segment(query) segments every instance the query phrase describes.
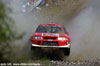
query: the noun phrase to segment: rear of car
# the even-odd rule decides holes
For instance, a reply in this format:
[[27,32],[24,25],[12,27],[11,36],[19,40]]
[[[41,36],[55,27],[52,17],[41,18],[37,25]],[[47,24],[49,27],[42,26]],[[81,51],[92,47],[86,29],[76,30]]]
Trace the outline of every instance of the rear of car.
[[56,48],[63,49],[64,50],[64,54],[68,56],[70,53],[70,48],[71,44],[70,46],[70,40],[69,33],[68,33],[63,25],[53,24],[55,23],[51,23],[47,24],[40,24],[36,30],[36,33],[35,31],[34,35],[31,36],[31,38],[32,46],[31,44],[32,48]]

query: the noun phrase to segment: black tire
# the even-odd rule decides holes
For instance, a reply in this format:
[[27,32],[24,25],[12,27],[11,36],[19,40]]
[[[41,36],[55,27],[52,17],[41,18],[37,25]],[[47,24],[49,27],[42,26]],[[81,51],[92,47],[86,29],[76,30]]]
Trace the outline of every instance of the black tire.
[[63,49],[64,53],[65,56],[69,56],[70,54],[70,48],[65,48]]
[[31,46],[30,55],[31,59],[33,60],[35,52],[35,48]]
[[42,54],[41,48],[35,47],[31,47],[31,58],[32,60],[39,59],[41,58]]

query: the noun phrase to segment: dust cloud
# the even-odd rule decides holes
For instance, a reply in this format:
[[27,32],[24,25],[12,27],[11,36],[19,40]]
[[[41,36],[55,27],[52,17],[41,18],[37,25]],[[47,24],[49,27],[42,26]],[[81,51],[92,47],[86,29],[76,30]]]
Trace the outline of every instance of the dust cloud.
[[[22,51],[20,52],[26,53],[26,55],[29,51],[29,48],[31,44],[30,42],[29,44],[30,40],[29,40],[31,35],[35,32],[35,30],[39,24],[46,23],[47,23],[48,19],[49,18],[44,17],[40,11],[32,12],[25,12],[27,13],[22,12],[22,7],[25,3],[24,4],[25,0],[11,0],[10,5],[13,11],[12,17],[14,18],[16,24],[17,30],[19,34],[22,33],[24,33],[25,34],[22,40],[19,40],[15,43],[18,45],[20,45]],[[44,20],[45,19],[47,20]],[[24,49],[24,52],[23,51]]]
[[[93,59],[98,58],[100,58],[100,39],[99,41],[100,37],[100,21],[99,23],[100,19],[100,8],[99,6],[100,0],[88,0],[87,3],[85,3],[83,7],[85,8],[80,11],[82,12],[80,12],[73,18],[69,21],[67,23],[67,17],[64,21],[62,18],[62,20],[60,19],[61,22],[55,18],[54,18],[56,23],[62,24],[65,25],[65,26],[70,33],[71,41],[71,54],[69,58],[67,59],[75,60],[85,60],[93,58]],[[49,23],[50,21],[50,19],[42,13],[45,13],[41,11],[42,12],[37,12],[23,13],[21,12],[21,8],[23,4],[23,0],[11,0],[10,6],[13,8],[13,13],[12,15],[16,22],[18,32],[21,33],[25,32],[26,34],[23,39],[23,40],[16,41],[22,46],[22,50],[24,45],[25,46],[24,49],[25,50],[27,51],[26,47],[27,47],[29,43],[27,43],[29,39],[30,35],[31,36],[38,25],[44,23]],[[66,13],[65,11],[63,14]],[[68,58],[64,58],[66,59]]]
[[100,23],[100,13],[99,15],[100,10],[99,12],[100,8],[99,5],[100,1],[98,0],[89,0],[86,4],[84,9],[73,19],[71,21],[69,25],[70,25],[69,28],[71,35],[70,35],[72,39],[72,46],[70,59],[71,58],[75,60],[84,60],[93,59],[100,58],[100,51],[99,53],[100,48],[98,47],[100,47],[100,43],[99,38],[100,40],[100,36],[99,32],[100,34],[100,28],[99,30],[100,26],[99,27]]

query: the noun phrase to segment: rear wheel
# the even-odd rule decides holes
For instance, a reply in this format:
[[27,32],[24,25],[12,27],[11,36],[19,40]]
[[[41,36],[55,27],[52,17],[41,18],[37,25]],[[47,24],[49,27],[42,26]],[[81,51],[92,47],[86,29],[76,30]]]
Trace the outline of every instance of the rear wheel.
[[70,54],[70,48],[65,48],[63,49],[64,53],[65,56],[69,56]]

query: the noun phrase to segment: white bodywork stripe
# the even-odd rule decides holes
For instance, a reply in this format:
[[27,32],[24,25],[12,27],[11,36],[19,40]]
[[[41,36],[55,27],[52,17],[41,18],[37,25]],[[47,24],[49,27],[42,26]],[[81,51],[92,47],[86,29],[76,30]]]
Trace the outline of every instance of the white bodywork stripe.
[[70,44],[63,46],[42,46],[34,44],[32,44],[32,46],[37,47],[42,47],[47,48],[45,47],[56,48],[70,48]]

